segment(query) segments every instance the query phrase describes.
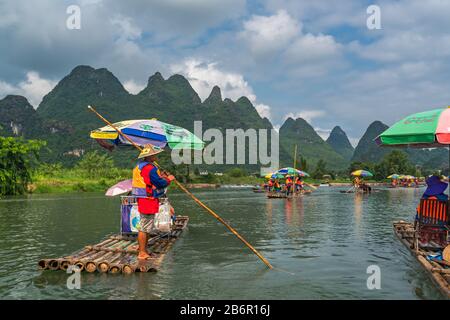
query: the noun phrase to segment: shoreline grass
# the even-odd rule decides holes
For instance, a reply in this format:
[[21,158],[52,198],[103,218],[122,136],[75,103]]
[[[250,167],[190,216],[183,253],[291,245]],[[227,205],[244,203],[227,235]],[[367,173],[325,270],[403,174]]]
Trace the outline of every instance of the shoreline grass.
[[[39,194],[46,193],[90,192],[106,192],[107,189],[120,181],[133,178],[131,169],[116,169],[106,172],[100,172],[96,174],[88,174],[86,171],[78,169],[64,169],[47,172],[35,171],[32,176],[33,180],[28,189],[29,193],[35,193]],[[246,175],[237,177],[225,174],[221,176],[208,175],[210,176],[190,176],[189,179],[179,179],[185,184],[190,184],[197,185],[201,184],[212,185],[260,185],[266,181],[264,178],[260,177]],[[351,184],[351,179],[339,178],[341,179],[329,180],[330,183],[343,184]],[[324,180],[308,178],[304,182],[311,184],[317,184],[324,183]],[[380,181],[372,180],[365,180],[369,183],[378,183],[389,182],[386,180]],[[171,188],[177,188],[174,184]]]

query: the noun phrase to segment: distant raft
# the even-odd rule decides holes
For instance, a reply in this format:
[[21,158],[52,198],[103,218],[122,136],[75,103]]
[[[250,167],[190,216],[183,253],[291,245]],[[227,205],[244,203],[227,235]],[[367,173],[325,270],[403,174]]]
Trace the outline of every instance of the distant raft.
[[137,259],[138,247],[136,235],[115,235],[95,245],[89,245],[80,250],[62,258],[43,259],[38,262],[39,269],[44,270],[66,270],[72,265],[78,267],[80,271],[106,273],[116,274],[120,273],[129,274],[136,272],[157,272],[166,254],[187,226],[189,219],[187,216],[177,216],[170,232],[150,238],[148,242],[148,251],[154,254],[154,257],[147,260],[141,260]]
[[412,223],[402,221],[398,221],[393,223],[394,232],[400,240],[409,250],[422,266],[428,273],[441,292],[446,298],[450,299],[450,262],[445,261],[432,258],[435,253],[431,248],[429,249],[420,248],[417,250],[414,249],[415,233],[416,232]]

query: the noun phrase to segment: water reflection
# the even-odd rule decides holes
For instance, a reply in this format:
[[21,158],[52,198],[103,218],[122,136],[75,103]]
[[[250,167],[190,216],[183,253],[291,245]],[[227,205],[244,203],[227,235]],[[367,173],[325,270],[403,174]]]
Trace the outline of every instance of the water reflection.
[[359,231],[361,220],[361,219],[363,212],[363,199],[365,195],[361,193],[354,193],[354,219],[357,230],[355,231]]

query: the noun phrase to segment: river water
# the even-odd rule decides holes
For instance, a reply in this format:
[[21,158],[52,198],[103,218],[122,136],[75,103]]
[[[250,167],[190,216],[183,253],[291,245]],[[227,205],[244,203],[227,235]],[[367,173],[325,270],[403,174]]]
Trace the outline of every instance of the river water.
[[[182,193],[172,192],[169,197],[178,214],[191,216],[188,228],[166,256],[161,270],[157,273],[138,273],[131,275],[81,274],[81,289],[69,290],[66,285],[68,274],[62,271],[38,271],[37,264],[38,259],[63,256],[118,232],[120,215],[119,198],[108,198],[99,193],[38,195],[0,199],[0,298],[5,299],[443,299],[418,263],[395,237],[392,230],[392,221],[400,219],[411,220],[423,189],[379,189],[370,195],[341,194],[339,188],[321,187],[311,195],[293,199],[267,199],[264,194],[257,194],[248,189],[221,188],[217,190],[195,191],[196,195],[226,220],[275,266],[275,270],[269,271],[261,261],[222,225],[206,213]],[[367,286],[367,267],[376,264],[381,272],[381,289],[369,290]]]

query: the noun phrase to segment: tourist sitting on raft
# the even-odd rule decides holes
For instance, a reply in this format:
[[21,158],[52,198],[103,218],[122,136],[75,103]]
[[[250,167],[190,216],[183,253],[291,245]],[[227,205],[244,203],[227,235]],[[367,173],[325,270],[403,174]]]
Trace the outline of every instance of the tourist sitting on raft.
[[288,196],[293,193],[293,181],[292,177],[288,175],[286,178],[285,183],[286,191],[286,195]]
[[428,177],[426,180],[427,188],[424,193],[422,197],[422,199],[435,199],[444,201],[448,200],[448,195],[444,193],[444,192],[448,186],[447,182],[442,181],[441,177],[435,175]]
[[[149,235],[157,235],[158,231],[154,227],[154,219],[155,215],[159,210],[159,199],[165,196],[166,192],[165,188],[175,179],[173,175],[169,175],[165,173],[161,174],[155,163],[157,154],[163,151],[163,149],[150,145],[146,145],[137,159],[141,159],[133,170],[132,189],[132,194],[137,197],[138,209],[140,216],[138,239],[139,250],[138,259],[144,260],[153,257],[147,250],[148,239]],[[171,214],[173,214],[173,208],[171,208]]]
[[297,176],[295,180],[295,192],[297,193],[301,193],[303,189],[303,182],[301,177],[299,176]]
[[273,187],[273,191],[276,192],[280,192],[282,189],[281,185],[278,179],[275,179],[274,185]]
[[398,184],[398,180],[396,179],[392,179],[391,186],[395,188],[396,188]]
[[360,177],[356,176],[353,182],[354,187],[356,192],[370,193],[371,191],[371,187],[363,181]]
[[[448,201],[448,195],[444,193],[448,186],[447,182],[442,181],[442,178],[436,175],[432,175],[426,179],[427,188],[422,196],[422,199],[434,199],[442,201]],[[431,242],[439,243],[447,240],[441,238],[442,236],[438,233],[425,233],[421,235],[421,245],[424,246]],[[417,213],[415,219],[416,224],[418,220],[418,215],[420,204],[417,208]]]
[[268,191],[271,192],[273,191],[274,185],[274,179],[271,179],[269,180],[267,186],[268,184]]
[[361,179],[357,176],[356,176],[353,181],[353,185],[355,189],[358,189],[360,185],[361,181]]

